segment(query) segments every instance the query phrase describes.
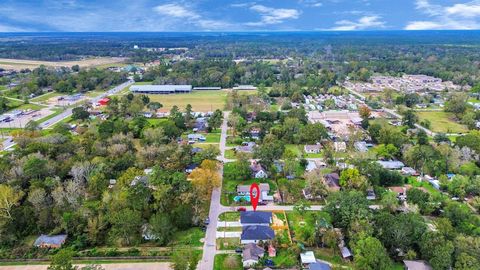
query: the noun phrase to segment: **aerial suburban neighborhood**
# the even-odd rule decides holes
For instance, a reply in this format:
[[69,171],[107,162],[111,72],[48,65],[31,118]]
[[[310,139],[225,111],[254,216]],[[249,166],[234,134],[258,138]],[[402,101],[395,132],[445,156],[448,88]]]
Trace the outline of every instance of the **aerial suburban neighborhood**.
[[[452,5],[415,0],[416,11],[435,18],[445,13],[449,28],[432,31],[393,31],[380,15],[370,15],[355,21],[345,15],[372,14],[361,8],[375,8],[374,1],[351,1],[351,10],[325,12],[339,16],[332,29],[318,26],[313,33],[293,24],[281,29],[261,29],[310,15],[310,10],[347,5],[345,1],[289,1],[246,3],[228,1],[225,6],[206,1],[155,3],[154,12],[164,20],[135,14],[145,1],[132,3],[130,28],[125,29],[112,12],[108,15],[119,28],[90,32],[79,26],[71,31],[47,28],[49,24],[8,26],[28,16],[39,19],[28,12],[15,19],[0,20],[0,269],[100,270],[104,269],[217,270],[326,269],[381,270],[480,270],[480,34],[476,31],[459,31],[451,27],[475,21],[479,13],[465,13],[480,9],[478,2],[450,1]],[[52,14],[97,5],[96,1],[47,1]],[[238,18],[255,11],[261,21],[249,20],[234,26],[229,15],[217,21],[210,16],[232,9]],[[0,5],[0,14],[17,7],[16,0]],[[144,32],[133,26],[147,22],[152,28]],[[101,20],[91,11],[86,25]],[[414,26],[431,26],[435,22],[419,21]],[[194,10],[208,4],[209,13]],[[154,32],[159,24],[170,29]],[[108,3],[111,10],[124,3]],[[55,22],[69,23],[55,14]],[[393,9],[408,5],[400,1]],[[231,28],[209,29],[206,25]],[[196,32],[192,25],[206,27]]]

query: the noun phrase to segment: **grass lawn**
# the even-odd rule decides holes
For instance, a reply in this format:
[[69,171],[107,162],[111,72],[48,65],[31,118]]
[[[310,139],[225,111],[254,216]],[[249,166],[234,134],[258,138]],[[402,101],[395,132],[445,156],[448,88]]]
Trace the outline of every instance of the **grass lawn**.
[[158,126],[160,123],[168,121],[168,119],[166,118],[148,118],[147,121],[150,125],[154,126]]
[[441,111],[426,111],[424,112],[416,112],[419,118],[419,122],[425,120],[429,120],[431,123],[431,129],[433,132],[452,133],[463,133],[468,132],[468,128],[466,126],[454,121],[454,114]]
[[219,221],[239,221],[240,217],[240,212],[224,212],[226,213],[222,213],[219,217]]
[[289,150],[291,151],[299,157],[302,155],[303,146],[301,145],[288,144],[286,145],[285,146],[285,150]]
[[217,227],[217,231],[224,232],[240,232],[242,231],[242,227],[219,227],[218,229]]
[[307,211],[302,215],[296,211],[287,211],[286,213],[288,221],[289,226],[292,234],[292,240],[302,242],[302,239],[300,239],[301,231],[303,227],[307,227],[314,228],[315,226],[315,222],[321,217],[325,218],[326,222],[330,222],[330,218],[328,214],[324,212],[318,211]]
[[418,180],[414,177],[409,177],[407,183],[414,187],[422,187],[426,189],[430,194],[440,194],[441,192],[434,188],[430,183],[422,181],[423,182],[417,181]]
[[337,249],[333,250],[329,248],[315,248],[314,251],[315,257],[322,260],[327,261],[335,265],[338,265],[346,269],[355,269],[354,263],[350,262],[344,261],[340,255],[340,251]]
[[241,247],[240,238],[220,238],[216,239],[217,248],[221,250],[234,250],[239,247]]
[[35,104],[24,104],[16,108],[16,110],[26,110],[30,109],[31,110],[39,110],[43,108],[42,106]]
[[54,97],[62,96],[60,95],[62,94],[55,92],[51,92],[44,94],[31,99],[30,100],[30,101],[35,102],[44,102]]
[[205,232],[204,232],[199,228],[191,228],[185,231],[177,231],[174,235],[172,240],[169,245],[170,246],[192,246],[199,247],[203,245],[203,243],[199,240],[205,237]]
[[194,111],[199,112],[204,112],[213,111],[217,109],[223,109],[225,106],[226,98],[228,91],[224,90],[209,90],[205,91],[192,91],[191,93],[181,94],[172,94],[168,95],[156,94],[152,94],[148,95],[151,102],[159,102],[164,106],[159,110],[163,112],[168,112],[175,104],[181,109],[179,110],[184,110],[187,104],[191,104]]
[[[471,98],[467,100],[469,101],[467,102],[476,103],[480,103],[480,100],[476,98]],[[0,88],[1,90],[1,85]]]
[[225,150],[225,158],[230,159],[236,159],[236,157],[235,153],[233,149],[227,149],[229,150]]
[[46,121],[62,113],[64,111],[60,109],[54,109],[54,112],[51,114],[47,116],[36,121],[36,122],[41,123]]
[[[215,254],[214,266],[214,270],[221,270],[225,269],[232,270],[241,270],[243,269],[242,265],[241,256],[237,254],[217,254],[216,256]],[[225,259],[229,256],[234,256],[237,262],[237,267],[233,267],[225,265],[224,264]]]
[[292,267],[297,266],[299,262],[298,261],[296,254],[292,251],[288,249],[279,249],[281,250],[277,250],[277,252],[276,257],[272,258],[273,262],[274,262],[276,267],[286,268],[287,267]]
[[89,91],[84,94],[88,97],[96,97],[106,92],[104,91]]

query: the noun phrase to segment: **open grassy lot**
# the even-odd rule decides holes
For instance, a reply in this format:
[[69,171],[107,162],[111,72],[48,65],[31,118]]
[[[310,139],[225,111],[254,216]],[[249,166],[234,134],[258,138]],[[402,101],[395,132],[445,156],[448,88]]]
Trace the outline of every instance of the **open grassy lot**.
[[[231,270],[241,270],[243,269],[242,265],[241,256],[237,254],[217,254],[216,256],[215,254],[214,266],[214,270],[222,270],[226,269]],[[224,262],[229,256],[233,256],[236,259],[238,267],[231,267],[227,265],[224,264]]]
[[165,112],[170,110],[176,104],[182,111],[186,106],[187,104],[191,104],[194,111],[204,112],[213,111],[217,109],[224,109],[226,101],[227,91],[223,90],[213,90],[211,91],[193,91],[192,93],[184,94],[156,95],[148,95],[152,102],[159,102],[164,106],[159,110]]
[[51,92],[44,94],[31,99],[30,100],[30,101],[35,102],[44,102],[52,98],[61,96],[63,94],[61,94],[57,92]]
[[19,70],[28,68],[33,69],[43,65],[50,67],[70,67],[74,65],[78,65],[81,67],[93,67],[106,65],[110,65],[114,63],[119,63],[123,62],[126,58],[114,57],[97,57],[93,58],[89,58],[75,61],[44,61],[32,60],[14,59],[10,59],[0,58],[0,64],[2,68],[9,69]]
[[234,250],[239,247],[241,247],[240,238],[218,238],[216,241],[218,249],[223,250]]
[[187,230],[183,231],[177,231],[174,235],[172,240],[169,246],[190,246],[199,247],[203,245],[203,243],[199,240],[205,237],[205,233],[199,228],[197,227],[195,228],[191,228]]
[[240,219],[240,212],[224,212],[226,213],[222,213],[219,217],[219,221],[239,221]]
[[468,128],[465,126],[459,123],[454,120],[454,116],[453,114],[441,111],[423,111],[421,112],[416,112],[419,118],[419,122],[425,120],[429,120],[431,123],[431,129],[433,132],[452,133],[463,133],[468,132]]

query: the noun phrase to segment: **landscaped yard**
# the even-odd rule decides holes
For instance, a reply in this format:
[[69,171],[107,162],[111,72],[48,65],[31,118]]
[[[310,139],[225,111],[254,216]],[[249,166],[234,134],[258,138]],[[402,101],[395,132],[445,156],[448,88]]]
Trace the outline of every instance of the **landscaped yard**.
[[454,114],[441,111],[423,111],[421,112],[416,112],[419,118],[419,122],[425,120],[429,120],[431,123],[431,129],[433,132],[452,133],[463,133],[468,132],[468,128],[466,126],[459,123],[454,120]]
[[[214,266],[214,270],[222,270],[226,269],[231,270],[241,270],[243,269],[242,265],[241,256],[236,254],[217,254],[216,256],[215,254]],[[236,259],[237,263],[235,264],[239,267],[232,267],[224,263],[227,258],[227,257],[232,256]]]
[[234,250],[237,248],[242,246],[240,242],[240,238],[218,238],[216,241],[217,247],[218,249],[223,250]]

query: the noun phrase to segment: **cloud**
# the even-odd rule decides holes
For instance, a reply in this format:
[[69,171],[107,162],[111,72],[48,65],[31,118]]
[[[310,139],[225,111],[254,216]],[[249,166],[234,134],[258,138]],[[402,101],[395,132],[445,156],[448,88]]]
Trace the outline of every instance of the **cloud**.
[[412,21],[408,22],[404,29],[407,30],[465,30],[480,29],[480,24],[479,20],[480,12],[480,0],[476,0],[464,3],[455,4],[451,6],[444,6],[436,4],[432,4],[429,0],[416,0],[416,9],[432,18],[429,20]]
[[363,30],[371,28],[384,28],[385,26],[385,22],[379,20],[382,18],[379,16],[374,15],[372,16],[364,16],[362,17],[357,21],[356,22],[348,20],[343,20],[335,22],[336,26],[328,30],[342,31],[346,31]]
[[250,10],[256,12],[260,14],[261,20],[257,22],[250,22],[245,25],[252,26],[260,26],[276,24],[282,23],[286,20],[293,19],[298,19],[301,12],[295,9],[273,8],[262,5],[257,4],[250,6]]
[[18,27],[2,24],[0,24],[0,32],[28,32],[33,30],[31,29],[30,29]]
[[299,0],[299,4],[306,5],[304,6],[311,7],[319,7],[323,6],[323,3],[321,1],[315,0]]
[[189,23],[197,26],[205,30],[214,30],[225,29],[231,26],[231,24],[225,21],[209,19],[205,19],[197,12],[193,8],[177,4],[167,4],[159,5],[153,8],[154,11],[161,15],[180,20],[184,23]]

